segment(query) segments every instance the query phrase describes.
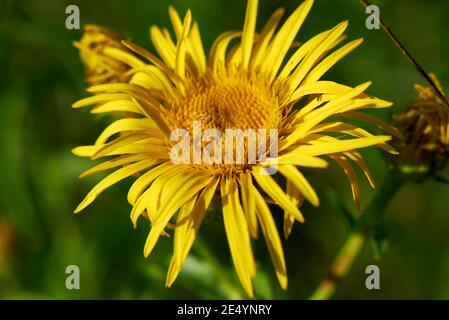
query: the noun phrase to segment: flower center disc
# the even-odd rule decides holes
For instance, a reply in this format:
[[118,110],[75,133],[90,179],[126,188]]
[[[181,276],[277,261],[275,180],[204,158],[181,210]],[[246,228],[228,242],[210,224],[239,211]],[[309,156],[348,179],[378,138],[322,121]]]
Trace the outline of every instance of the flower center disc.
[[[220,161],[196,163],[192,155],[193,163],[196,167],[204,165],[209,169],[216,169],[222,172],[237,172],[246,170],[259,161],[263,160],[271,151],[274,142],[277,146],[277,129],[281,126],[284,112],[280,105],[279,98],[280,88],[267,85],[265,79],[252,77],[244,73],[239,73],[218,79],[214,78],[204,78],[201,83],[192,84],[187,88],[184,97],[173,107],[168,115],[170,125],[172,129],[183,129],[190,133],[191,139],[191,155],[195,154],[197,147],[193,147],[196,129],[200,123],[201,134],[210,129],[215,129],[220,136],[208,159],[217,157]],[[211,145],[212,139],[203,139],[199,144],[204,148]],[[276,131],[276,137],[273,139],[273,131]],[[217,148],[221,150],[221,155],[217,153]],[[229,148],[234,149],[229,156]],[[204,150],[202,150],[202,158],[204,161]]]
[[278,128],[282,116],[277,99],[272,94],[270,89],[253,84],[247,81],[227,84],[215,84],[197,91],[187,96],[175,110],[175,128],[181,128],[190,130],[194,121],[201,121],[201,125],[203,129],[207,129],[212,128],[217,129],[224,133],[225,129],[239,129],[243,130],[250,129],[273,129]]

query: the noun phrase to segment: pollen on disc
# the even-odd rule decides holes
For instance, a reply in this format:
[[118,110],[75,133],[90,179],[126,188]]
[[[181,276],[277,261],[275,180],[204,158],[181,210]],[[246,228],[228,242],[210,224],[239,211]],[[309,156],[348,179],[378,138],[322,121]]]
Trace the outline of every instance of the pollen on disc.
[[218,82],[189,92],[186,96],[175,109],[174,119],[171,121],[173,126],[177,128],[190,129],[194,121],[200,121],[203,129],[208,128],[213,128],[221,130],[237,128],[244,130],[247,129],[262,129],[277,128],[281,122],[282,115],[277,98],[272,95],[272,91],[263,84],[243,78],[228,80],[223,83]]

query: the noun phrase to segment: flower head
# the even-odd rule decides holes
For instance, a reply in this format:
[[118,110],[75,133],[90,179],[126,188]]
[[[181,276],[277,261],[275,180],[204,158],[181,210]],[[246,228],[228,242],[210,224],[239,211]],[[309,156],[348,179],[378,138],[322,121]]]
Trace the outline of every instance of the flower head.
[[[397,166],[405,173],[416,175],[419,177],[437,171],[443,167],[449,155],[449,109],[445,104],[434,92],[432,88],[426,87],[416,84],[415,87],[419,95],[408,105],[404,111],[393,118],[396,126],[403,134],[403,139],[397,142],[401,155],[397,159]],[[444,91],[435,75],[430,74],[430,76],[442,93]]]
[[86,78],[86,82],[92,85],[117,82],[124,82],[128,80],[126,72],[131,68],[127,63],[112,57],[110,53],[119,50],[124,57],[132,58],[132,53],[120,42],[124,39],[112,31],[104,27],[96,25],[85,25],[83,37],[73,44],[80,50],[80,56],[82,61],[85,66]]
[[[225,32],[216,39],[207,58],[203,47],[198,26],[188,11],[183,20],[172,7],[169,12],[175,35],[175,40],[167,30],[153,26],[150,31],[151,38],[160,58],[130,42],[122,42],[127,49],[109,50],[108,56],[129,66],[129,82],[98,85],[88,89],[94,95],[76,102],[73,107],[78,108],[94,105],[93,113],[125,113],[124,117],[108,126],[93,145],[74,148],[75,154],[96,159],[108,156],[112,158],[85,172],[82,176],[113,168],[117,169],[97,184],[74,211],[80,212],[108,187],[129,176],[140,174],[129,190],[128,201],[132,206],[131,219],[135,225],[140,215],[148,218],[152,225],[144,248],[145,257],[150,254],[159,238],[174,228],[174,252],[167,278],[167,287],[171,285],[179,273],[198,232],[202,220],[215,194],[221,197],[222,213],[231,255],[239,278],[248,296],[253,296],[252,280],[256,271],[250,238],[257,238],[261,228],[281,286],[287,288],[287,273],[282,244],[266,198],[284,210],[284,236],[289,237],[294,221],[305,222],[299,206],[305,200],[318,207],[319,197],[302,172],[301,168],[325,168],[328,162],[322,157],[334,160],[342,167],[349,179],[355,201],[359,203],[359,186],[352,163],[360,167],[373,185],[371,176],[359,149],[376,145],[390,152],[395,152],[387,143],[389,136],[376,136],[346,121],[350,119],[362,120],[391,131],[383,122],[360,111],[389,107],[389,102],[364,94],[370,82],[354,87],[320,79],[333,65],[362,43],[361,38],[334,49],[343,41],[347,22],[343,22],[305,42],[287,59],[293,43],[312,5],[313,0],[306,0],[279,26],[284,10],[277,10],[260,32],[256,33],[257,0],[249,0],[243,30]],[[178,142],[171,139],[174,131],[184,129],[181,140],[193,134],[198,121],[203,129],[223,135],[230,129],[277,132],[276,144],[266,136],[256,136],[256,146],[262,156],[250,162],[250,138],[243,142],[243,161],[232,163],[195,161],[195,152],[188,153],[187,161],[176,163],[172,162],[173,148]],[[268,174],[273,163],[287,182],[284,187]],[[210,156],[214,157],[226,148],[225,142],[220,139]],[[142,59],[131,59],[123,54],[131,50]],[[199,141],[199,149],[207,149],[208,139]],[[236,151],[238,142],[230,144],[230,150]],[[134,117],[127,117],[126,113],[133,113]]]

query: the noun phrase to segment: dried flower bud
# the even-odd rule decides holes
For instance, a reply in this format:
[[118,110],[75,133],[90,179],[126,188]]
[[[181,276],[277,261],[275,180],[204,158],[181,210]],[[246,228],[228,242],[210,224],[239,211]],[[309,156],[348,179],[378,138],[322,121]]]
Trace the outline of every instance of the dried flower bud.
[[80,51],[80,57],[85,67],[86,77],[86,82],[92,85],[119,82],[125,82],[128,78],[126,72],[130,69],[129,65],[115,58],[116,54],[109,52],[119,50],[128,54],[132,54],[130,50],[125,47],[121,42],[122,38],[117,34],[104,27],[96,25],[84,25],[84,33],[80,41],[73,43]]
[[[397,158],[397,166],[405,173],[415,175],[421,177],[431,175],[443,167],[447,159],[449,152],[449,109],[430,87],[423,87],[418,84],[414,86],[418,93],[418,97],[408,105],[404,111],[394,117],[394,124],[402,133],[405,139],[396,142],[401,155]],[[435,75],[431,74],[431,77],[442,93],[443,91],[439,82]]]

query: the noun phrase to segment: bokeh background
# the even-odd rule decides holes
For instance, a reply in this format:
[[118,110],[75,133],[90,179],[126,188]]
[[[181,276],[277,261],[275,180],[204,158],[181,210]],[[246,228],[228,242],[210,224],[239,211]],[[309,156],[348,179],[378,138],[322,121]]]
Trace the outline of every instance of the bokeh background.
[[[169,26],[167,7],[171,3],[183,14],[190,7],[200,26],[205,47],[209,48],[216,36],[228,29],[240,29],[243,24],[245,1],[209,0],[96,1],[0,0],[0,299],[195,299],[244,297],[232,265],[220,215],[211,212],[201,230],[199,240],[187,260],[182,273],[171,289],[165,289],[165,275],[172,250],[172,239],[162,238],[150,258],[145,259],[142,252],[149,225],[143,222],[134,230],[129,218],[130,208],[125,197],[132,178],[109,189],[81,215],[72,214],[73,209],[100,177],[79,180],[76,175],[92,165],[91,161],[74,157],[69,150],[77,145],[90,144],[111,119],[94,116],[85,111],[71,109],[71,103],[86,95],[82,66],[72,41],[80,38],[82,30],[67,30],[65,9],[68,4],[79,5],[82,24],[93,23],[107,26],[153,51],[148,34],[150,24]],[[430,181],[421,184],[410,183],[395,196],[388,207],[385,241],[388,245],[380,260],[375,260],[372,248],[368,245],[357,259],[351,272],[338,288],[335,299],[449,299],[449,186]],[[327,172],[310,172],[310,177],[322,200],[320,208],[304,207],[307,224],[295,226],[291,238],[284,242],[289,278],[289,289],[283,292],[278,286],[263,239],[254,243],[258,269],[256,296],[262,299],[306,299],[326,274],[333,259],[350,231],[347,219],[335,208],[343,204],[356,215],[347,180],[338,167],[333,167]],[[382,30],[366,30],[364,9],[357,0],[317,0],[300,34],[298,40],[304,40],[346,19],[350,21],[349,38],[365,37],[365,43],[331,70],[325,78],[354,86],[371,79],[374,83],[369,92],[396,103],[391,110],[377,113],[386,120],[394,112],[400,112],[414,95],[413,84],[423,81]],[[449,2],[445,0],[378,0],[382,16],[426,70],[436,73],[449,91]],[[261,0],[258,24],[264,23],[276,7],[283,6],[290,12],[299,4],[299,0]],[[379,184],[386,174],[386,159],[378,151],[369,150],[364,153]],[[381,269],[381,290],[368,291],[365,287],[365,266],[375,263]],[[81,289],[72,291],[65,289],[66,265],[78,265],[81,271]],[[366,181],[362,180],[362,204],[365,208],[373,194]],[[274,210],[277,222],[281,223],[281,212]]]

